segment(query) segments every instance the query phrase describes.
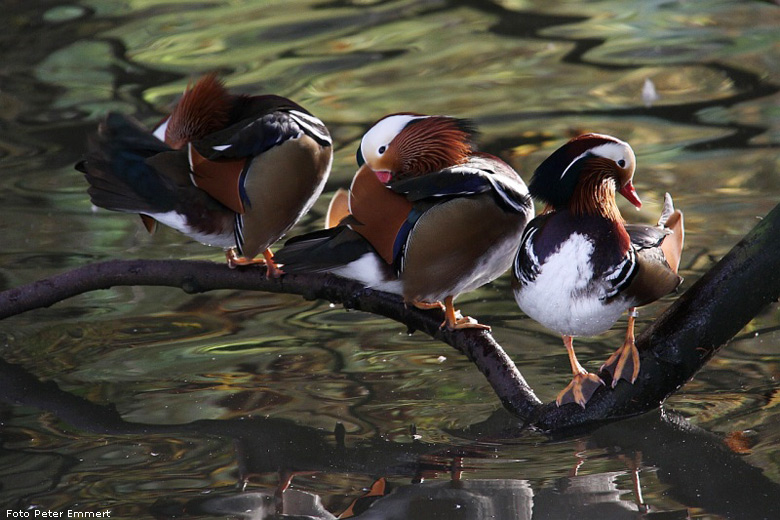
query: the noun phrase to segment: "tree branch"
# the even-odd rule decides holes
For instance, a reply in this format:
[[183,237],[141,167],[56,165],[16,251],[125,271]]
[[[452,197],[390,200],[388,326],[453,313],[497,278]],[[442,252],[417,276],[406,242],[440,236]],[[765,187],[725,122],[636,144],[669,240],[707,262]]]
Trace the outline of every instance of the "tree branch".
[[639,379],[632,385],[622,380],[614,391],[604,388],[596,392],[585,410],[574,404],[558,407],[553,403],[542,405],[515,365],[489,332],[471,329],[452,331],[439,329],[443,315],[438,311],[424,311],[404,305],[400,297],[367,288],[356,282],[325,274],[289,274],[277,279],[265,279],[265,269],[249,268],[231,270],[226,265],[202,261],[116,260],[87,265],[46,279],[0,293],[0,319],[50,305],[85,292],[125,285],[176,286],[190,294],[220,289],[249,290],[300,295],[307,299],[322,299],[342,304],[346,307],[382,315],[402,323],[410,330],[419,330],[450,345],[466,355],[483,373],[505,407],[524,423],[550,432],[638,414],[654,408],[689,379],[724,345],[767,304],[780,296],[780,261],[776,241],[780,233],[780,204],[730,252],[683,295],[636,340],[642,361]]
[[381,315],[402,323],[411,331],[418,330],[446,343],[463,353],[482,371],[507,409],[518,416],[527,417],[541,402],[535,395],[507,354],[488,332],[477,330],[448,331],[439,328],[444,316],[438,311],[424,311],[404,304],[399,296],[370,289],[357,282],[322,273],[300,274],[288,274],[276,279],[267,279],[263,268],[251,267],[231,269],[224,264],[204,261],[162,260],[113,260],[83,266],[76,269],[0,293],[0,319],[38,308],[47,307],[65,299],[87,292],[121,286],[160,286],[177,287],[190,294],[222,289],[259,291],[299,295],[309,300],[322,299],[341,304],[348,308]]

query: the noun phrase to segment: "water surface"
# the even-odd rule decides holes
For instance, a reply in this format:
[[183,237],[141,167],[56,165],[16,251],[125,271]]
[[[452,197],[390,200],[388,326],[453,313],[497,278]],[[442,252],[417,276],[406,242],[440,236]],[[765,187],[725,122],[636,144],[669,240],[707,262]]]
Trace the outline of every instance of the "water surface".
[[[665,411],[579,437],[553,440],[531,433],[512,439],[478,436],[506,419],[494,394],[479,372],[457,352],[389,320],[291,296],[220,291],[194,297],[172,289],[139,287],[96,292],[0,322],[4,401],[0,406],[0,504],[17,510],[112,511],[112,518],[239,517],[250,508],[262,519],[283,471],[295,471],[288,500],[315,517],[314,494],[335,516],[381,476],[429,518],[459,518],[482,503],[483,518],[637,518],[636,468],[645,504],[674,518],[761,518],[780,485],[779,309],[776,303],[760,315],[691,382],[665,404]],[[195,76],[218,69],[236,92],[274,92],[299,101],[328,124],[336,144],[335,166],[325,194],[293,234],[319,228],[330,194],[352,178],[356,143],[373,121],[390,112],[447,113],[476,120],[482,148],[510,162],[527,180],[538,163],[572,134],[589,130],[617,135],[633,144],[639,163],[635,183],[645,204],[639,213],[621,205],[630,222],[655,222],[665,190],[685,212],[687,233],[682,272],[688,287],[780,201],[777,6],[767,2],[525,1],[184,2],[179,1],[12,2],[4,6],[3,65],[0,69],[0,288],[8,288],[89,263],[114,258],[194,258],[221,261],[222,255],[166,229],[149,237],[136,218],[91,208],[82,176],[72,168],[101,116],[119,110],[153,125]],[[488,324],[542,400],[552,400],[570,376],[561,340],[517,311],[506,277],[459,299],[462,310]],[[594,370],[622,340],[622,325],[603,335],[578,341],[581,362]],[[750,483],[741,495],[719,490],[726,474]],[[641,311],[640,330],[673,300],[672,296]],[[374,512],[384,519],[402,506],[375,503]],[[345,427],[345,451],[338,452],[337,423]],[[453,467],[462,469],[462,484],[450,484]],[[658,96],[641,96],[649,80]]]

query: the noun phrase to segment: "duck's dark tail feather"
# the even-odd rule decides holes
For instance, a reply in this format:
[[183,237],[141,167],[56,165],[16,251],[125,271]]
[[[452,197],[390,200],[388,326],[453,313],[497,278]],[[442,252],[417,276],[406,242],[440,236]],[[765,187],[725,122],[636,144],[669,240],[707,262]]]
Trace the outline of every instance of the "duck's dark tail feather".
[[360,235],[347,226],[342,225],[332,228],[313,232],[289,239],[282,248],[274,254],[274,259],[284,266],[284,271],[290,273],[331,271],[357,260],[367,253],[375,253],[370,244]]
[[88,190],[92,203],[100,207],[115,211],[154,214],[173,210],[174,197],[170,195],[177,188],[171,179],[161,175],[147,160],[165,152],[178,153],[156,138],[138,122],[124,115],[113,113],[108,115],[99,127],[98,133],[90,138],[86,158],[76,165],[77,169],[83,172],[90,185]]

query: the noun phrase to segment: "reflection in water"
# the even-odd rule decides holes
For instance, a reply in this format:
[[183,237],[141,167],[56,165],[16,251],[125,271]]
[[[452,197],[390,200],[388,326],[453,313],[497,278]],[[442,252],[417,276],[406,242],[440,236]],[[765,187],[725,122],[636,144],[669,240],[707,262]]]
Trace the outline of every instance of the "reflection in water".
[[[643,496],[651,511],[684,518],[687,510],[708,518],[777,518],[772,502],[780,481],[777,377],[780,312],[776,304],[754,322],[668,404],[716,436],[677,419],[652,415],[570,439],[549,441],[529,432],[502,434],[496,399],[479,373],[455,351],[383,319],[289,296],[222,292],[194,297],[164,289],[139,287],[97,292],[0,323],[0,354],[11,363],[0,380],[0,503],[37,510],[113,510],[113,518],[167,517],[183,510],[220,518],[254,508],[259,519],[276,511],[279,472],[293,471],[292,487],[284,493],[285,512],[325,519],[341,512],[380,476],[396,488],[361,515],[364,519],[428,503],[430,518],[478,510],[505,518],[561,518],[572,514],[619,518],[639,514],[632,474],[638,466]],[[39,4],[12,2],[5,6],[0,123],[0,287],[11,287],[90,262],[111,258],[216,258],[210,251],[169,231],[149,237],[133,218],[91,210],[82,177],[71,167],[83,153],[85,136],[107,110],[129,113],[152,125],[193,76],[220,69],[230,87],[249,94],[264,90],[294,98],[323,118],[337,143],[334,170],[325,195],[293,233],[319,228],[331,192],[351,179],[358,137],[379,116],[402,109],[475,118],[482,130],[481,147],[507,160],[525,176],[573,131],[601,131],[635,143],[646,210],[626,218],[650,223],[666,190],[672,192],[690,231],[682,268],[688,286],[780,199],[777,169],[777,7],[763,2],[527,2],[415,1],[263,2],[49,1]],[[549,401],[566,382],[568,369],[557,338],[518,314],[506,278],[458,300],[464,311],[489,324],[542,398]],[[621,340],[618,326],[612,333],[579,342],[585,359],[603,359]],[[649,79],[659,97],[646,107],[641,91]],[[453,461],[462,460],[462,480],[451,482]],[[644,312],[642,329],[666,303]],[[235,491],[240,480],[248,479],[247,494]],[[345,441],[332,432],[343,426]]]
[[[189,514],[236,514],[253,518],[268,518],[275,512],[332,518],[321,502],[315,489],[309,493],[287,488],[294,477],[315,474],[382,476],[382,486],[373,485],[370,493],[348,508],[357,518],[388,519],[445,518],[484,519],[527,519],[562,518],[575,511],[580,518],[632,518],[656,505],[643,499],[641,475],[654,471],[667,487],[665,492],[692,505],[729,518],[775,518],[780,511],[776,498],[780,486],[727,448],[720,438],[693,425],[680,416],[660,411],[594,429],[582,449],[608,448],[627,470],[587,473],[584,467],[592,463],[582,456],[570,469],[569,476],[545,482],[513,478],[485,479],[463,477],[474,470],[464,461],[486,457],[500,446],[495,442],[507,427],[518,434],[514,419],[501,409],[479,428],[483,439],[492,439],[492,450],[477,443],[467,447],[422,442],[390,443],[382,439],[357,440],[345,435],[343,427],[337,426],[332,433],[280,419],[244,419],[200,420],[178,425],[153,425],[123,420],[113,405],[98,405],[37,379],[20,366],[0,361],[0,375],[3,379],[1,400],[49,413],[88,436],[101,435],[105,442],[80,453],[79,465],[90,459],[102,466],[112,466],[119,455],[123,467],[144,463],[145,450],[136,450],[135,462],[122,446],[140,438],[152,446],[155,439],[168,439],[168,450],[157,448],[151,455],[162,460],[201,456],[173,439],[186,439],[202,448],[219,438],[232,440],[239,470],[238,481],[246,484],[254,475],[277,474],[275,493],[238,492],[227,483],[199,487],[198,498],[182,499],[193,492],[179,492],[176,497],[160,496],[151,507],[159,515],[172,518],[185,511]],[[66,465],[50,464],[46,487],[60,486]],[[165,465],[155,462],[143,464],[146,477],[165,471]],[[17,501],[13,507],[39,508],[29,497]],[[406,480],[391,491],[385,486],[389,478]],[[625,473],[631,475],[629,493],[619,485]],[[99,467],[78,470],[86,475],[101,475]],[[18,490],[22,486],[3,475],[3,482]],[[26,464],[29,470],[41,467],[42,457],[39,461]],[[687,518],[687,512],[683,509],[669,518]],[[22,450],[6,451],[18,460]],[[94,485],[81,490],[101,493]],[[213,497],[203,497],[204,492],[218,491]],[[179,473],[180,487],[187,479]],[[732,485],[736,478],[742,486]]]

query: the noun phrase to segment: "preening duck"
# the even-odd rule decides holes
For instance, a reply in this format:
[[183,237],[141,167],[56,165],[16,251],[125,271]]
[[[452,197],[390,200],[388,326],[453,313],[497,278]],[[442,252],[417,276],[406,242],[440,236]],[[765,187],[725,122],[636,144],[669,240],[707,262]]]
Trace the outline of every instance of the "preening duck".
[[468,121],[447,116],[400,113],[384,117],[371,127],[363,137],[357,154],[358,170],[352,182],[348,196],[336,199],[329,212],[330,220],[341,220],[334,228],[290,239],[276,255],[286,271],[327,271],[362,282],[368,286],[402,295],[405,301],[420,308],[441,308],[446,315],[442,326],[450,328],[487,327],[459,314],[454,307],[454,298],[495,279],[509,268],[526,224],[533,214],[533,205],[524,182],[510,166],[496,157],[475,151],[472,142],[474,128]]
[[276,95],[232,95],[214,74],[204,77],[185,92],[171,114],[151,133],[131,117],[109,113],[89,142],[86,158],[77,165],[90,184],[89,193],[93,204],[110,210],[140,214],[148,231],[153,232],[159,221],[202,243],[225,248],[230,267],[256,263],[266,263],[269,276],[280,275],[269,248],[305,214],[321,193],[331,168],[333,147],[328,130],[321,121],[295,102]]

